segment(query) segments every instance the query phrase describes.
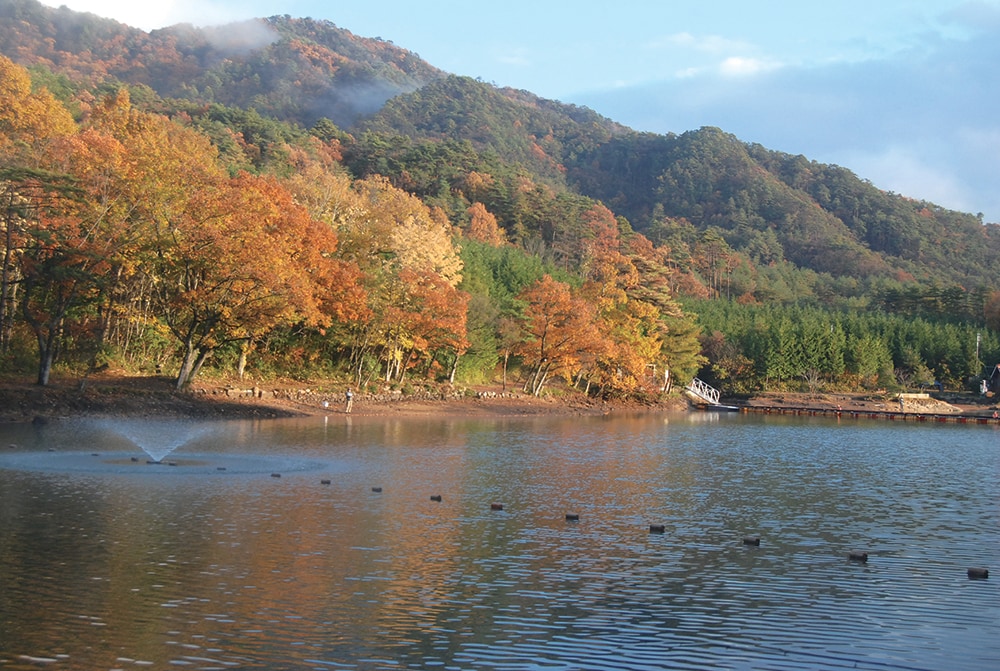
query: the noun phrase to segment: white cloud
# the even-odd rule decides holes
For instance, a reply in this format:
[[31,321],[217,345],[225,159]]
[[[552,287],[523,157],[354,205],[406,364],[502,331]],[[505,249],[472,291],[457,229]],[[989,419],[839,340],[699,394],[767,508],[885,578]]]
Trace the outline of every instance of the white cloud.
[[704,73],[706,68],[696,67],[689,67],[675,71],[675,76],[679,79],[692,79]]
[[707,75],[722,75],[727,77],[748,76],[775,69],[781,65],[778,61],[761,56],[762,50],[748,42],[726,38],[718,35],[706,35],[698,36],[688,32],[679,32],[648,42],[645,46],[646,53],[654,54],[656,59],[664,59],[673,66],[674,77],[681,79],[690,79]]
[[649,42],[645,45],[647,49],[657,51],[671,49],[697,52],[717,55],[726,53],[756,51],[756,46],[743,41],[729,39],[718,35],[696,36],[687,32],[679,32]]
[[892,145],[872,152],[857,150],[846,152],[836,162],[845,165],[850,165],[853,171],[882,189],[915,199],[929,201],[953,209],[969,211],[974,201],[973,195],[968,187],[949,167],[930,156],[935,151],[931,147]]
[[971,32],[994,31],[1000,28],[1000,7],[994,2],[987,2],[980,0],[975,0],[962,3],[942,17],[946,23],[950,23]]
[[728,76],[746,76],[753,75],[775,69],[780,66],[777,62],[759,59],[733,56],[727,58],[720,64],[719,69],[722,74]]
[[[731,52],[713,63],[697,62],[675,66],[659,81],[612,92],[573,96],[572,102],[588,105],[607,116],[643,131],[679,133],[706,125],[717,126],[743,140],[826,163],[844,165],[882,189],[967,212],[982,212],[986,221],[1000,223],[1000,195],[995,182],[1000,169],[1000,71],[994,66],[1000,59],[1000,3],[968,5],[965,20],[978,17],[978,30],[959,36],[928,38],[919,49],[887,52],[882,58],[817,62],[808,67],[768,60],[755,52]],[[694,45],[695,39],[679,36],[676,42]]]
[[958,138],[964,146],[977,148],[985,154],[1000,157],[1000,128],[961,128],[957,133]]
[[520,67],[530,67],[532,63],[528,50],[524,48],[513,48],[495,54],[495,60],[500,63],[511,66]]

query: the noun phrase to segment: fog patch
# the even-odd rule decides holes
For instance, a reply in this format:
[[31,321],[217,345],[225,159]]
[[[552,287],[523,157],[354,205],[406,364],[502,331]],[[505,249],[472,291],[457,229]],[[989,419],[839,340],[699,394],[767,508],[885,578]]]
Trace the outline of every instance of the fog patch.
[[280,37],[277,31],[266,22],[262,20],[251,20],[225,25],[202,28],[201,31],[205,39],[212,48],[227,57],[244,56],[257,50],[262,49],[276,42]]

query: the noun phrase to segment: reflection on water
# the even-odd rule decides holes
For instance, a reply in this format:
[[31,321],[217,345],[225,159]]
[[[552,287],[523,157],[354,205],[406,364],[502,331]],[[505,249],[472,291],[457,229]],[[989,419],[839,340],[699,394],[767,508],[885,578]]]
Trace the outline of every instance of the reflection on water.
[[[0,444],[0,669],[226,668],[381,669],[594,669],[757,668],[995,669],[1000,659],[1000,605],[996,579],[968,580],[967,567],[999,567],[998,520],[1000,433],[993,428],[698,414],[623,418],[368,421],[308,419],[192,425],[171,454],[179,466],[121,466],[142,445],[165,444],[166,438],[116,426],[82,423],[2,427]],[[854,549],[869,552],[866,564],[847,560]],[[759,548],[742,544],[746,535],[761,536]],[[665,525],[665,534],[648,533],[653,523]]]

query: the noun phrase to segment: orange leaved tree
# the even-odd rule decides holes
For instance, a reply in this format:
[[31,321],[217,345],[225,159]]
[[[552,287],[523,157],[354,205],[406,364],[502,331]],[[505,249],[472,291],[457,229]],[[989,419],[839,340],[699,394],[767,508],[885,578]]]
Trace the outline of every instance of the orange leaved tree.
[[33,91],[27,71],[0,56],[0,226],[3,238],[3,252],[0,261],[0,352],[7,347],[12,327],[15,303],[19,305],[26,322],[36,337],[39,350],[38,384],[47,384],[52,365],[69,313],[85,299],[101,262],[100,251],[94,247],[93,222],[81,222],[74,214],[80,204],[81,192],[74,178],[53,165],[52,158],[60,153],[52,147],[77,131],[70,113],[45,90]]
[[597,357],[608,347],[597,325],[595,309],[591,303],[574,295],[568,285],[546,275],[517,296],[525,305],[521,326],[525,338],[514,348],[514,353],[521,356],[531,371],[525,383],[525,390],[539,397],[550,376],[557,373],[568,377],[583,359]]
[[487,210],[481,202],[475,202],[466,210],[470,218],[465,235],[470,239],[485,243],[495,247],[501,246],[507,243],[506,233],[499,225],[495,216]]
[[346,319],[356,316],[354,305],[363,298],[357,285],[357,273],[333,257],[337,242],[333,229],[314,220],[276,180],[243,174],[212,189],[193,194],[186,209],[156,239],[157,298],[164,320],[182,345],[182,358],[177,380],[178,389],[188,385],[208,356],[223,343],[243,340],[281,324],[298,323],[325,325],[335,318]]
[[396,349],[392,354],[387,354],[387,360],[397,363],[387,369],[387,380],[403,378],[405,371],[422,360],[429,365],[438,354],[450,355],[449,379],[453,381],[458,358],[467,348],[466,319],[469,295],[453,287],[440,275],[434,271],[403,268],[397,273],[400,286],[399,300],[389,308],[386,323],[391,325],[389,331],[393,338],[385,345]]
[[466,348],[466,320],[468,296],[457,289],[463,267],[447,218],[438,210],[432,210],[416,197],[391,185],[385,178],[375,177],[354,183],[353,198],[339,195],[331,201],[346,201],[336,208],[335,222],[338,228],[341,257],[357,262],[363,272],[367,298],[367,313],[350,328],[353,343],[351,359],[359,385],[379,372],[386,382],[400,382],[408,370],[424,363],[430,369],[436,359],[443,358],[453,373],[457,359]]

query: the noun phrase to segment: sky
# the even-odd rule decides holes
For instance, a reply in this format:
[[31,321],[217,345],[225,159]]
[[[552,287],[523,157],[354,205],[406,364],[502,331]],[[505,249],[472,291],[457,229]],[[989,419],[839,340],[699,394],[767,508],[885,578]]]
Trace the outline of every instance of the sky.
[[769,0],[760,3],[743,0],[507,0],[503,3],[395,0],[336,2],[317,0],[163,0],[149,4],[126,0],[43,0],[48,4],[92,13],[147,30],[183,22],[203,26],[274,15],[325,19],[362,37],[379,37],[414,52],[438,69],[588,107],[633,129],[658,133],[678,133],[714,125],[744,141],[848,168],[879,188],[984,217],[984,222],[1000,222],[1000,67],[1000,0]]

